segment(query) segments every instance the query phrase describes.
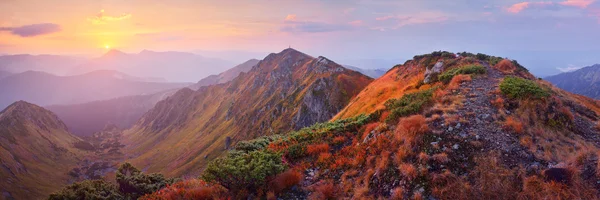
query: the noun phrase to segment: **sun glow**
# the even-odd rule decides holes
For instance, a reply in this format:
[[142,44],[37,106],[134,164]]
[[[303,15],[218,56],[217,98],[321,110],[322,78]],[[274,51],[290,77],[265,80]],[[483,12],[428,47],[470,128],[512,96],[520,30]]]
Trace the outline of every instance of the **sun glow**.
[[105,45],[105,49],[110,49],[110,46],[109,45]]

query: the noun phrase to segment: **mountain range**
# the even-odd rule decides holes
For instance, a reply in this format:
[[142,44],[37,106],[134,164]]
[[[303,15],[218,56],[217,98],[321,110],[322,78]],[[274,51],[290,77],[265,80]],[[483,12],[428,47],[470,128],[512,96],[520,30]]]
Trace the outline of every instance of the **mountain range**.
[[[249,71],[224,84],[202,87],[198,90],[183,89],[159,103],[142,117],[132,128],[124,133],[128,151],[136,156],[131,162],[152,172],[160,172],[170,176],[178,176],[199,173],[209,160],[221,156],[234,142],[260,136],[276,134],[305,127],[317,122],[327,121],[343,108],[347,102],[373,79],[354,71],[349,70],[323,57],[315,58],[293,49],[287,49],[279,53],[268,55]],[[164,154],[179,155],[175,157],[165,157]]]
[[[134,196],[143,199],[225,199],[229,198],[332,199],[548,199],[559,197],[563,199],[593,199],[598,197],[600,138],[600,101],[566,91],[534,76],[517,61],[484,54],[437,52],[416,56],[402,64],[395,66],[376,79],[344,67],[324,57],[314,57],[289,48],[277,53],[273,53],[260,60],[251,60],[223,73],[202,80],[193,86],[145,95],[131,96],[64,107],[47,106],[59,115],[38,106],[21,101],[12,104],[0,113],[1,177],[9,177],[2,187],[2,197],[21,199],[42,198],[54,190],[54,198],[69,196],[76,198],[108,197],[108,195]],[[113,120],[134,125],[123,131],[111,125],[83,140],[67,131],[68,126],[58,118],[63,116],[80,131],[91,133],[84,121],[94,121],[93,117],[77,117],[88,114],[96,115],[104,125]],[[79,182],[58,191],[57,187],[82,178],[109,179],[115,174],[117,185],[102,180]],[[95,169],[73,177],[74,169]],[[185,177],[177,183],[166,181],[164,177]],[[595,79],[581,75],[589,85]],[[114,162],[126,162],[117,171]],[[102,111],[113,114],[103,116]]]
[[0,108],[3,108],[16,101],[23,100],[42,106],[60,104],[78,104],[93,101],[110,99],[125,96],[147,94],[151,94],[171,89],[185,87],[189,83],[140,82],[141,78],[134,78],[119,72],[102,70],[104,71],[96,71],[85,74],[73,76],[58,76],[43,72],[29,71],[13,75],[0,79]]
[[112,49],[100,57],[89,60],[82,64],[70,73],[72,75],[82,74],[99,70],[114,70],[141,77],[156,77],[163,78],[169,81],[176,82],[194,82],[210,75],[220,73],[230,68],[234,63],[224,60],[204,57],[196,54],[181,52],[157,52],[144,50],[136,54],[125,53],[118,50]]
[[376,78],[375,79],[380,77],[386,73],[386,70],[382,69],[365,69],[352,66],[346,65],[343,66],[346,67],[346,68],[357,71],[372,78]]
[[600,64],[590,66],[586,67],[570,72],[562,73],[554,76],[546,77],[545,79],[551,82],[558,87],[565,90],[578,94],[584,95],[596,99],[600,99]]
[[[72,133],[79,136],[90,136],[94,133],[102,130],[108,124],[113,124],[122,129],[128,129],[140,119],[142,115],[152,108],[158,102],[174,94],[179,88],[151,94],[141,95],[125,96],[107,100],[102,100],[77,104],[45,106],[46,108],[57,114],[66,124]],[[243,72],[247,72],[260,61],[252,59],[217,75],[212,75],[201,80],[197,83],[187,87],[197,90],[202,86],[206,86],[220,84],[230,81],[238,76]],[[140,79],[135,77],[133,80]]]
[[77,66],[85,62],[86,60],[85,58],[72,56],[54,55],[35,55],[22,54],[18,55],[0,55],[0,71],[4,71],[12,73],[20,73],[28,71],[38,71],[50,73],[57,75],[66,75],[77,68]]

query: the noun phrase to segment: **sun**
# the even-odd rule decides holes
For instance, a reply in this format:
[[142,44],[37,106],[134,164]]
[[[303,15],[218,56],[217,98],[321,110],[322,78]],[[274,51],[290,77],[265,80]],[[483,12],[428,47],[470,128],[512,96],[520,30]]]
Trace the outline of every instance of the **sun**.
[[105,49],[110,49],[110,46],[109,45],[105,45]]

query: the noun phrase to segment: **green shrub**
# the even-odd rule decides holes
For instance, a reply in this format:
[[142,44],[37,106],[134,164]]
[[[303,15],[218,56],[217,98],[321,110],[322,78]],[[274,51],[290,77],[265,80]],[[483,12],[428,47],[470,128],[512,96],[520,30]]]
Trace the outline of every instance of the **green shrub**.
[[130,199],[136,199],[146,194],[149,194],[157,191],[165,187],[169,184],[172,184],[176,181],[173,179],[167,179],[161,174],[154,173],[152,174],[146,175],[129,163],[123,163],[119,168],[116,173],[116,180],[119,186],[119,191],[125,196]]
[[385,104],[386,108],[391,111],[386,120],[389,123],[397,121],[398,118],[415,114],[419,113],[423,108],[426,105],[430,104],[432,100],[434,88],[428,90],[407,94],[406,94],[399,99],[394,99],[388,100]]
[[486,67],[484,67],[480,65],[469,65],[463,67],[451,69],[443,73],[438,76],[438,80],[441,81],[446,84],[450,82],[454,76],[458,75],[459,74],[484,74],[487,72],[485,68]]
[[255,151],[247,153],[236,151],[232,151],[225,157],[219,158],[215,160],[208,165],[206,170],[202,173],[201,178],[208,182],[214,182],[219,184],[228,189],[233,193],[237,193],[245,189],[249,191],[256,191],[257,189],[266,187],[268,177],[272,177],[284,171],[286,167],[283,163],[281,154],[269,151]]
[[299,144],[295,144],[288,147],[286,152],[285,154],[287,158],[292,159],[297,159],[301,158],[305,156],[306,149],[304,145]]
[[507,77],[501,82],[500,87],[501,92],[510,98],[519,99],[531,98],[536,99],[540,99],[549,96],[549,93],[538,85],[538,84],[533,81],[521,78],[513,77]]
[[64,188],[61,191],[51,194],[48,199],[51,200],[69,200],[92,199],[103,200],[124,199],[115,186],[102,180],[86,180],[86,181],[75,183]]
[[268,146],[270,143],[280,138],[280,135],[273,135],[271,136],[263,136],[252,140],[246,141],[242,141],[236,144],[235,149],[241,151],[249,152],[252,151],[261,150]]

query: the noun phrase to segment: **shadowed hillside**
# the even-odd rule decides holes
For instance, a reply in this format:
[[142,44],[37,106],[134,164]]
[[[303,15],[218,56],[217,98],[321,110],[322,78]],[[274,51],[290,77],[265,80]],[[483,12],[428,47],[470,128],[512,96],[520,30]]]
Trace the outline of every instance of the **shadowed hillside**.
[[0,162],[3,168],[0,170],[2,199],[33,199],[46,196],[68,183],[69,179],[68,172],[84,154],[81,150],[75,148],[75,146],[83,144],[79,138],[68,133],[66,125],[52,113],[38,106],[22,101],[12,104],[0,113]]
[[168,175],[194,174],[200,172],[208,161],[219,156],[227,149],[238,141],[265,135],[271,135],[301,128],[315,123],[329,120],[354,96],[372,80],[359,73],[347,69],[323,57],[314,58],[293,49],[287,49],[279,53],[271,54],[257,64],[247,73],[242,74],[228,83],[204,87],[196,91],[189,89],[182,89],[172,96],[160,102],[151,110],[130,130],[125,133],[131,154],[137,156],[131,161],[138,166],[143,166],[153,172],[162,172]]

